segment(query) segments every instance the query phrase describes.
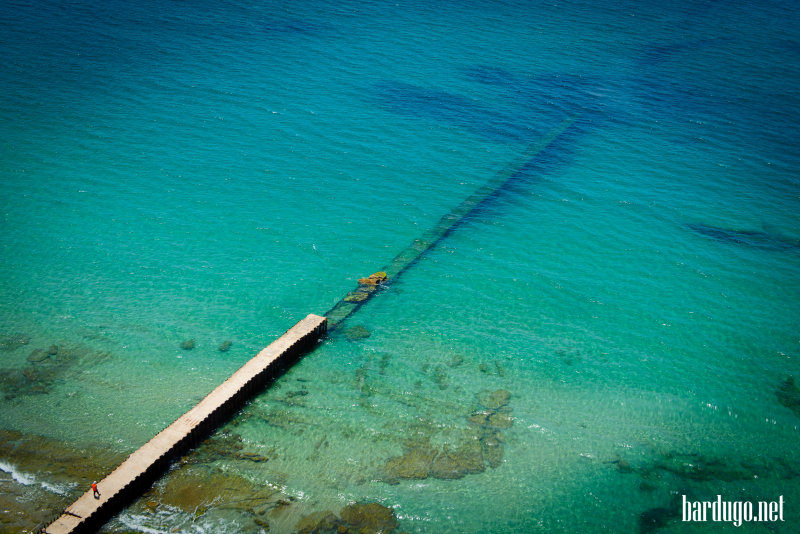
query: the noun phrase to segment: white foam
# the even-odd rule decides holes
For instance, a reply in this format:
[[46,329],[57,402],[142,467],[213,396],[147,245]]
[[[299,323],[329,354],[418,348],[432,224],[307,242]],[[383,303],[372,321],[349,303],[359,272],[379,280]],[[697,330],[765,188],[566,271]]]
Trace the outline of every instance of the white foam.
[[61,495],[66,495],[72,487],[69,485],[59,485],[37,480],[34,476],[18,470],[13,466],[4,462],[0,462],[0,471],[10,474],[13,480],[22,485],[28,486],[37,484],[49,492]]
[[36,482],[33,477],[15,469],[13,466],[4,462],[0,462],[0,470],[7,473],[11,475],[12,479],[19,483],[23,485],[30,485]]

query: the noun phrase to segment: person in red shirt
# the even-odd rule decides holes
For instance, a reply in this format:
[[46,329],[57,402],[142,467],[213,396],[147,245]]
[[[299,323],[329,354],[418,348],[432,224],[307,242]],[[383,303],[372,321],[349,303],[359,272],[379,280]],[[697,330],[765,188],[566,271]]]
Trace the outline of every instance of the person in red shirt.
[[97,485],[97,483],[95,480],[91,485],[94,497],[97,499],[101,496],[100,495]]

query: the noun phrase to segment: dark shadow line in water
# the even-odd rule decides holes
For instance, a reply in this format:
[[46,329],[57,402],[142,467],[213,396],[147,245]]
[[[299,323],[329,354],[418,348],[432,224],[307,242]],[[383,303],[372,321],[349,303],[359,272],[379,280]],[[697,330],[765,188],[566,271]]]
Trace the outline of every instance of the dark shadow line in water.
[[507,200],[514,203],[513,198],[529,195],[532,186],[538,185],[547,180],[547,176],[561,169],[568,168],[575,160],[575,148],[588,133],[592,126],[587,124],[583,117],[574,122],[572,126],[551,142],[546,151],[542,152],[538,157],[530,159],[515,172],[504,186],[493,191],[459,223],[462,224],[480,219],[491,218],[498,207],[498,201]]
[[469,131],[493,142],[506,143],[524,142],[544,134],[550,126],[570,114],[559,108],[541,109],[537,115],[525,110],[514,112],[488,106],[477,99],[473,99],[440,89],[420,86],[404,82],[394,81],[384,81],[374,84],[371,88],[369,101],[375,105],[394,114],[436,121]]
[[795,240],[782,236],[761,231],[728,229],[700,223],[687,223],[686,226],[694,232],[722,243],[745,246],[750,248],[774,251],[796,251],[800,250],[800,240]]
[[450,212],[441,218],[438,224],[416,239],[381,270],[381,275],[374,280],[362,279],[356,289],[351,291],[324,314],[328,321],[328,332],[335,330],[340,324],[378,293],[379,286],[391,283],[462,223],[467,220],[470,214],[515,178],[527,166],[558,139],[576,122],[577,118],[566,118],[535,143],[531,144],[521,156],[507,166]]

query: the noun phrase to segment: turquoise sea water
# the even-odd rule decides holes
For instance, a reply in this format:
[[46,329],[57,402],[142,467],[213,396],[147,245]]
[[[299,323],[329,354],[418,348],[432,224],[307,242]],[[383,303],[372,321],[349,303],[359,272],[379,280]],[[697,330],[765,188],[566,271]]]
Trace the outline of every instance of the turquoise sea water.
[[[796,128],[800,114],[800,12],[792,2],[405,2],[13,2],[0,4],[0,208],[0,368],[0,427],[56,440],[69,450],[94,445],[125,455],[140,446],[307,313],[324,314],[363,277],[380,268],[566,117],[576,123],[396,281],[384,289],[343,326],[365,326],[371,336],[352,342],[339,330],[251,404],[231,427],[249,450],[271,457],[265,464],[216,459],[215,466],[293,499],[288,513],[268,515],[272,532],[291,531],[302,515],[373,500],[394,509],[402,532],[733,532],[732,525],[681,523],[675,497],[748,501],[786,499],[786,522],[740,526],[748,532],[795,532],[800,518],[800,409],[778,393],[789,376],[800,376],[800,158]],[[508,390],[514,423],[503,431],[500,465],[450,481],[432,477],[387,483],[384,466],[414,438],[455,450],[474,429],[465,418],[481,408],[482,394]],[[259,532],[248,512],[211,507],[194,515],[166,505],[151,513],[134,506],[111,521],[109,531]],[[86,488],[83,479],[66,488],[12,457],[0,459],[4,488],[33,503],[54,492],[74,497]],[[59,355],[30,355],[55,344]],[[233,341],[228,353],[216,350],[223,340]]]

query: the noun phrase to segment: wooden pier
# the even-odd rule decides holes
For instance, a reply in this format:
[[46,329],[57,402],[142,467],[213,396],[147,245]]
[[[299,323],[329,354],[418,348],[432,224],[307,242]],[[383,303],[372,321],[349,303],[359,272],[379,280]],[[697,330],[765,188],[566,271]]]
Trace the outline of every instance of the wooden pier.
[[282,368],[305,353],[325,334],[327,327],[327,318],[311,314],[299,322],[278,339],[262,350],[195,406],[133,453],[111,473],[98,483],[99,499],[89,490],[64,510],[63,514],[43,531],[49,534],[71,534],[93,532],[156,480],[175,458],[197,443],[242,406],[252,395],[262,389],[267,382],[280,374]]

